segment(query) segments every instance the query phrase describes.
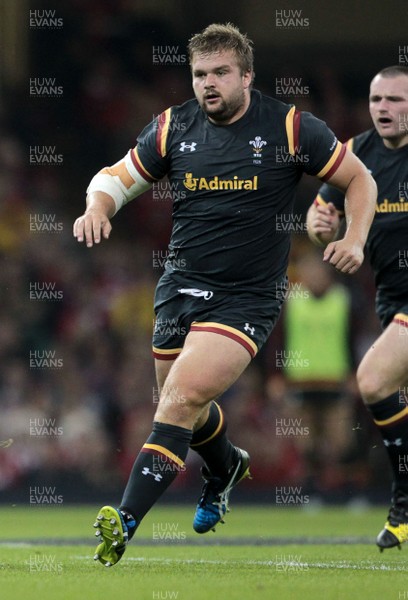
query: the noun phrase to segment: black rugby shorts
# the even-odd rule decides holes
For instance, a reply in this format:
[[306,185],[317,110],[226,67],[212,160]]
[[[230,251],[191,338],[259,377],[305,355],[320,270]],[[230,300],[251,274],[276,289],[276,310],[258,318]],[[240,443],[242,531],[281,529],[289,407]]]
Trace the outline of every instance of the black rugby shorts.
[[[165,360],[174,360],[182,350],[186,336],[191,331],[208,331],[229,337],[242,345],[254,357],[270,335],[278,319],[285,295],[281,293],[262,293],[251,291],[218,291],[202,285],[197,287],[186,279],[181,283],[179,277],[177,281],[169,274],[165,273],[161,278],[156,289],[154,306],[156,317],[153,335],[153,354],[155,358]],[[282,289],[282,285],[278,284],[277,289]]]

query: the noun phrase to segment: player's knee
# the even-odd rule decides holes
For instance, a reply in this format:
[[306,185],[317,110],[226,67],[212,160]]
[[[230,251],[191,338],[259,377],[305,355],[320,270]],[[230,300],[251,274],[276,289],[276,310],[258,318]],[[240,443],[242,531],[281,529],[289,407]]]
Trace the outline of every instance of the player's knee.
[[162,391],[160,402],[190,407],[196,409],[202,410],[204,406],[214,398],[219,395],[219,390],[208,381],[199,376],[195,377],[192,373],[188,378],[184,377],[170,377],[167,379]]
[[376,403],[384,398],[383,391],[383,383],[381,379],[374,371],[374,369],[369,369],[364,365],[360,365],[357,371],[357,382],[359,390],[364,402],[368,404]]
[[179,383],[166,381],[165,385],[160,396],[159,408],[168,414],[181,415],[188,417],[192,416],[196,417],[202,410],[213,398],[211,390],[204,386],[201,386],[192,380],[188,382]]
[[195,385],[193,381],[177,385],[166,381],[160,397],[159,405],[156,412],[156,418],[159,420],[163,419],[182,424],[193,423],[196,421],[198,416],[206,405],[212,400],[211,390]]
[[160,405],[169,407],[191,409],[202,409],[206,402],[205,396],[197,390],[184,387],[180,388],[176,386],[165,386],[160,397]]

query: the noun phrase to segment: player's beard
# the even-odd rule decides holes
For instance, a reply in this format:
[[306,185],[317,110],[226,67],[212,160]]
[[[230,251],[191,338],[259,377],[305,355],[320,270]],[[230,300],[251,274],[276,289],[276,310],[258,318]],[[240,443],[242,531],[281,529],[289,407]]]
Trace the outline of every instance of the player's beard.
[[220,96],[220,102],[218,106],[213,108],[207,105],[204,97],[202,103],[202,108],[211,119],[219,123],[222,123],[230,120],[240,111],[245,104],[245,97],[244,90],[238,90],[227,100],[226,100]]

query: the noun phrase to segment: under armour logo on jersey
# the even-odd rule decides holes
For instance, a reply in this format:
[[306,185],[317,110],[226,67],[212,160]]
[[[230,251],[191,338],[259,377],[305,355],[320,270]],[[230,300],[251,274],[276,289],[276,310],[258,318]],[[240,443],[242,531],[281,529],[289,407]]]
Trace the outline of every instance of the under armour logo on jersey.
[[212,298],[214,294],[212,291],[202,290],[195,288],[183,288],[177,290],[179,293],[184,294],[190,295],[196,297],[202,297],[206,300],[208,300]]
[[181,142],[179,150],[182,152],[183,152],[187,149],[191,150],[189,151],[191,152],[195,151],[197,143],[195,142],[190,143],[192,144],[188,144],[185,142]]
[[384,445],[387,447],[392,446],[390,445],[401,446],[402,444],[402,439],[400,438],[398,438],[394,440],[390,440],[384,439]]
[[142,474],[145,475],[150,475],[154,477],[155,481],[159,482],[162,478],[162,475],[160,474],[152,473],[154,472],[150,471],[148,467],[144,467],[142,471]]
[[245,323],[244,330],[249,332],[252,336],[255,334],[255,327],[251,327],[249,323]]

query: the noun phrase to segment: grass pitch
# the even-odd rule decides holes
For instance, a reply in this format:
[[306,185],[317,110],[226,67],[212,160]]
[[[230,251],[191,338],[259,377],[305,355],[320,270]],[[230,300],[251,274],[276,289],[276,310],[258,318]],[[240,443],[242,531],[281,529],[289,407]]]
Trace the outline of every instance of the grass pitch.
[[92,525],[99,507],[68,508],[59,506],[54,508],[29,507],[1,508],[2,540],[0,544],[0,599],[5,600],[97,600],[116,597],[120,600],[212,600],[216,598],[230,600],[265,599],[294,600],[393,600],[408,599],[408,546],[380,553],[374,544],[375,536],[383,524],[388,509],[366,509],[356,512],[341,508],[323,509],[315,512],[299,508],[269,508],[237,506],[227,515],[226,524],[218,526],[217,532],[201,536],[194,533],[191,526],[193,509],[183,507],[154,508],[144,520],[121,561],[109,570],[92,560],[95,545]]

